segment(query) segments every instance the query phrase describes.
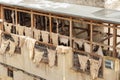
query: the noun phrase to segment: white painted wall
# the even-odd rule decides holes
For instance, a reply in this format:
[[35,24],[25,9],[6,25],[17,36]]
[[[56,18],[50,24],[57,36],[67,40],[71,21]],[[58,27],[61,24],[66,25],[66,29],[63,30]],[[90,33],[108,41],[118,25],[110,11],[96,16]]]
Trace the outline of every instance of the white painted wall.
[[0,76],[7,76],[7,68],[3,67],[5,66],[0,65]]
[[[17,54],[13,56],[8,56],[7,54],[6,60],[7,64],[23,69],[28,72],[42,77],[43,78],[45,78],[47,80],[92,80],[90,75],[85,74],[83,73],[77,72],[72,69],[72,54],[73,56],[72,50],[71,48],[67,48],[63,47],[63,48],[57,50],[64,51],[66,52],[62,52],[58,53],[58,66],[53,66],[55,67],[50,68],[47,64],[41,63],[39,67],[35,67],[37,66],[30,60],[28,51],[25,47],[24,45],[23,51],[21,55]],[[117,74],[115,70],[104,69],[104,79],[96,79],[98,80],[116,80],[117,76],[116,76]],[[33,80],[34,78],[26,74],[25,74],[22,72],[15,70],[14,71],[14,80]],[[6,76],[7,74],[7,68],[4,67],[0,65],[0,75],[2,75]],[[107,79],[109,78],[106,76],[111,76],[112,74],[112,77],[108,77],[111,79]],[[119,69],[116,71],[120,71]]]

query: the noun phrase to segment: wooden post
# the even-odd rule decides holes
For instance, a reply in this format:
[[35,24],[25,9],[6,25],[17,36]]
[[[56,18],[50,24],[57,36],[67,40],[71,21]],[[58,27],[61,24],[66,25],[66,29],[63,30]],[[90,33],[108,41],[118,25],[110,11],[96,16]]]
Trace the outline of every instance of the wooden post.
[[51,37],[52,35],[52,18],[50,13],[49,16],[49,27],[50,31],[49,29],[50,33],[50,44],[52,41]]
[[[110,31],[111,31],[109,27],[108,28],[108,37],[110,35]],[[108,45],[110,45],[110,38],[108,38]],[[108,49],[109,50],[110,50],[109,46]],[[110,24],[109,25],[110,27]]]
[[1,24],[0,22],[0,30],[3,30],[3,27],[4,23],[3,25],[4,21],[4,18],[3,9],[3,5],[0,5],[0,19],[2,19],[3,21]]
[[117,39],[117,35],[116,37],[117,33],[117,29],[116,28],[114,28],[118,26],[114,25],[113,32],[113,57],[116,57],[117,55],[116,51]]
[[70,24],[69,29],[70,31],[69,30],[70,36],[70,45],[72,48],[72,17],[70,17]]
[[18,22],[18,18],[17,9],[15,7],[15,14],[16,26],[17,28]]
[[93,49],[92,48],[93,44],[92,46],[93,38],[93,28],[92,21],[89,22],[91,22],[90,26],[89,30],[90,28],[90,49],[91,47],[90,51],[92,54]]
[[36,21],[36,17],[33,12],[33,27],[36,28],[37,27],[36,23],[37,19]]
[[33,11],[31,9],[31,27],[32,31],[34,27],[34,22],[33,15]]
[[[1,9],[2,5],[0,5],[0,20],[2,16],[1,14],[2,14],[1,10],[2,12],[2,7]],[[2,26],[0,22],[0,29],[1,31],[1,26]]]
[[56,19],[56,24],[57,22],[56,26],[57,24],[57,31],[56,31],[58,35],[59,33],[59,19]]

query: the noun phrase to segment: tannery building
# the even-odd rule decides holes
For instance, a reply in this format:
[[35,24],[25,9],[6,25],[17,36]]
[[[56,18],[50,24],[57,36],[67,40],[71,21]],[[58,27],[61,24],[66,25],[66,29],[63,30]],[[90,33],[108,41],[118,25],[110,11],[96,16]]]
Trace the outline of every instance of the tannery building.
[[73,4],[53,2],[51,1],[34,1],[28,2],[30,1],[16,0],[0,0],[0,80],[120,80],[120,22],[120,11],[113,10],[101,8],[86,6]]

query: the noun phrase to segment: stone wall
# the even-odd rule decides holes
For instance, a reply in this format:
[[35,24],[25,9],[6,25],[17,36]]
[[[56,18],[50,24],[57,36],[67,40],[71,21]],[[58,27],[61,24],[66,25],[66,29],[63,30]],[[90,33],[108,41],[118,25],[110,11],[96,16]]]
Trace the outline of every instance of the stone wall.
[[91,6],[100,7],[104,7],[104,5],[105,1],[103,0],[50,0],[53,1],[62,2],[75,4],[82,5]]
[[105,8],[112,9],[120,10],[120,0],[48,0],[51,1],[62,2],[75,4],[82,5],[90,6],[99,7]]
[[[120,0],[41,0],[44,1],[49,1],[60,2],[73,4],[82,5],[89,6],[98,7],[111,9],[120,10],[120,6],[119,3],[120,5]],[[31,2],[34,1],[40,1],[38,0],[22,0],[25,1]]]
[[120,0],[106,0],[104,7],[110,9],[120,10]]

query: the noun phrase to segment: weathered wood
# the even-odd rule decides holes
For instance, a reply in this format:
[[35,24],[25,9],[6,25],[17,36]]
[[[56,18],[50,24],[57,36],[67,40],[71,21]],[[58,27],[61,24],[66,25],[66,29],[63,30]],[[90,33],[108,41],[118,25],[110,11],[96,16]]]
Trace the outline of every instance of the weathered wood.
[[119,41],[117,44],[118,46],[120,43]]
[[31,29],[35,28],[34,27],[34,23],[33,12],[31,10]]
[[[50,33],[50,37],[52,36],[52,33],[51,35],[52,31],[52,18],[50,13],[49,15],[49,23]],[[51,38],[50,39],[50,42],[52,42]]]
[[[109,36],[111,31],[109,27],[108,30],[108,36]],[[110,45],[110,37],[108,40],[108,45]],[[110,48],[107,49],[110,50]],[[110,24],[109,23],[109,25],[110,25]]]
[[[117,29],[115,28],[113,28],[113,57],[117,57],[116,47],[117,43],[117,36],[116,38],[117,33]],[[115,27],[117,26],[115,25],[114,25]]]
[[[88,31],[88,34],[91,35],[87,37],[89,38],[83,39],[79,39],[83,41],[83,42],[87,42],[91,44],[91,54],[92,52],[92,45],[99,45],[110,48],[113,48],[113,52],[116,53],[116,47],[117,43],[116,38],[119,37],[120,37],[120,35],[117,35],[116,33],[116,29],[120,29],[119,27],[115,27],[114,25],[105,25],[104,22],[100,21],[96,22],[97,21],[81,18],[79,16],[78,20],[73,17],[74,16],[68,17],[67,17],[63,15],[62,16],[50,13],[44,12],[37,12],[31,9],[21,9],[20,7],[16,7],[10,6],[11,7],[7,6],[3,6],[2,8],[1,6],[1,14],[0,14],[3,19],[4,19],[3,12],[2,10],[5,9],[7,9],[15,11],[15,18],[16,22],[15,20],[16,23],[12,25],[15,25],[15,27],[18,23],[18,16],[17,12],[22,12],[27,13],[31,15],[31,29],[32,27],[32,30],[35,25],[35,21],[36,21],[34,17],[34,15],[38,15],[42,16],[49,17],[49,21],[50,35],[51,37],[52,29],[52,18],[64,20],[66,20],[70,22],[70,25],[66,26],[69,27],[70,32],[69,33],[70,36],[58,35],[61,37],[68,38],[70,41],[70,45],[72,48],[72,40],[76,39],[71,35],[73,35],[72,31],[74,31],[71,29],[80,29],[84,31],[81,31],[76,35],[84,33],[86,31]],[[94,27],[95,25],[101,27],[107,27],[108,29],[108,33],[105,33],[109,36],[104,39],[100,41],[102,41],[102,42],[106,40],[108,40],[108,45],[104,45],[106,44],[101,43],[93,42],[93,36],[97,36],[97,34],[93,34],[93,32],[98,32],[98,31],[93,29],[93,25]],[[73,22],[82,23],[80,22],[87,24],[91,25],[90,26],[90,28],[89,29],[78,27],[73,26],[72,24]],[[111,35],[115,36],[113,37],[114,39],[113,46],[111,46],[109,45],[110,43],[110,38],[112,37]],[[112,33],[114,34],[110,33],[110,28],[113,29],[114,32]],[[58,34],[58,30],[57,28],[57,32]],[[100,32],[99,34],[101,34]],[[51,45],[53,45],[52,43]],[[115,56],[114,54],[113,56]]]
[[83,33],[87,31],[81,31],[75,34],[78,35]]
[[90,30],[90,34],[89,32],[90,36],[90,48],[91,46],[90,50],[91,54],[93,50],[93,44],[92,46],[93,38],[93,29],[92,20],[90,26],[87,26],[91,28],[89,28]]
[[18,22],[18,14],[16,8],[15,10],[15,18],[16,22],[15,20],[16,24],[15,22],[17,28]]
[[0,29],[3,30],[3,26],[4,18],[3,10],[3,6],[1,4],[0,6],[0,17],[3,21],[1,24],[0,22]]
[[[112,37],[113,37],[113,35],[109,35],[109,36],[99,42],[105,42],[103,41],[108,40]],[[109,42],[111,41],[107,41]],[[109,43],[108,45],[110,45]]]
[[73,32],[72,27],[72,18],[70,16],[70,22],[69,20],[70,24],[69,28],[70,32],[69,30],[70,38],[70,45],[72,48],[72,30]]

